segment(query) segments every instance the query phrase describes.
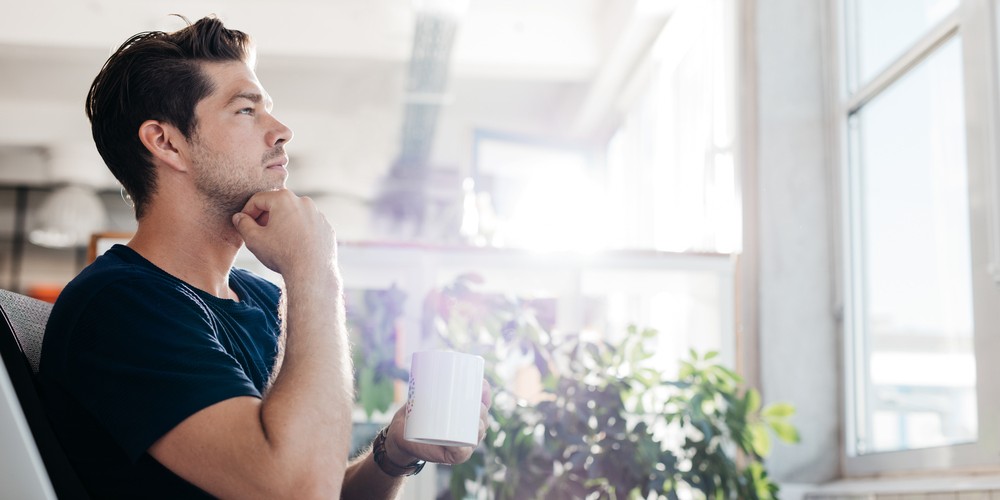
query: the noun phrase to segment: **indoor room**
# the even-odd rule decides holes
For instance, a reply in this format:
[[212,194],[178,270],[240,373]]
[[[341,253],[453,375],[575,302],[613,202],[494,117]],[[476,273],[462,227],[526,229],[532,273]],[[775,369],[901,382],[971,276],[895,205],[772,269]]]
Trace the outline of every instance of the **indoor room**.
[[[251,107],[280,128],[281,186],[309,202],[335,232],[341,310],[325,313],[330,324],[342,321],[350,368],[349,449],[364,457],[413,406],[414,352],[455,351],[480,356],[490,401],[484,429],[458,464],[420,460],[399,499],[663,498],[804,499],[1000,499],[1000,186],[1000,4],[992,0],[302,0],[287,1],[0,0],[0,253],[0,303],[5,370],[0,370],[0,499],[98,498],[63,456],[45,410],[35,411],[42,334],[53,304],[75,276],[107,253],[142,247],[134,196],[105,164],[88,120],[88,91],[109,57],[133,34],[177,31],[209,15],[252,37],[255,54],[249,65],[262,90]],[[233,246],[232,266],[286,291],[299,288],[248,235]],[[311,258],[311,237],[283,241],[289,261]],[[175,220],[161,226],[196,226],[197,220]]]

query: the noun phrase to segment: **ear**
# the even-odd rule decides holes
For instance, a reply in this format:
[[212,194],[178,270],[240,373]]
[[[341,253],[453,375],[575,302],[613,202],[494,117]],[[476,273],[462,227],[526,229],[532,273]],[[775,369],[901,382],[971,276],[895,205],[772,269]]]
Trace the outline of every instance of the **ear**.
[[181,150],[186,145],[186,140],[177,128],[169,124],[154,120],[147,120],[140,125],[138,133],[141,142],[152,155],[156,161],[179,171],[187,171],[188,167]]

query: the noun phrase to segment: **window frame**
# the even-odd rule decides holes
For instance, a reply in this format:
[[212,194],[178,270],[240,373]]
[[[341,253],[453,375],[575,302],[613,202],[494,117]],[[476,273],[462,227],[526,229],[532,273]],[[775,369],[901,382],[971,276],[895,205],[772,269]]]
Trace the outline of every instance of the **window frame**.
[[[847,0],[830,1],[830,38],[832,92],[830,103],[836,158],[832,186],[835,191],[831,199],[837,200],[839,256],[837,277],[840,329],[843,335],[842,412],[844,427],[840,452],[844,477],[850,478],[905,472],[1000,471],[1000,421],[990,410],[1000,408],[1000,337],[988,333],[1000,331],[1000,177],[997,165],[1000,155],[998,95],[997,59],[1000,49],[997,31],[1000,24],[1000,10],[991,0],[961,0],[957,8],[918,39],[899,57],[868,82],[858,82],[857,89],[852,90],[848,81],[848,43],[853,43],[845,17]],[[850,119],[855,113],[894,84],[956,36],[961,36],[966,133],[966,152],[969,186],[969,214],[974,312],[974,347],[976,356],[978,439],[975,443],[900,451],[855,454],[851,441],[855,436],[855,383],[864,367],[855,361],[862,343],[856,339],[856,309],[852,303],[859,292],[858,266],[852,261],[858,253],[857,223],[859,215],[852,209],[853,181],[849,174],[852,160]]]

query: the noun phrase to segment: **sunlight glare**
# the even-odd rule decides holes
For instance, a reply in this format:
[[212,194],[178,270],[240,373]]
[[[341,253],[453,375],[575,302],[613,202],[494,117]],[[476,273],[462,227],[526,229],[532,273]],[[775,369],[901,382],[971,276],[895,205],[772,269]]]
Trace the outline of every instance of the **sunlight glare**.
[[580,169],[566,165],[556,166],[549,165],[529,182],[517,203],[504,238],[511,246],[540,251],[563,251],[594,252],[607,247],[608,213],[606,199],[603,188],[591,179]]

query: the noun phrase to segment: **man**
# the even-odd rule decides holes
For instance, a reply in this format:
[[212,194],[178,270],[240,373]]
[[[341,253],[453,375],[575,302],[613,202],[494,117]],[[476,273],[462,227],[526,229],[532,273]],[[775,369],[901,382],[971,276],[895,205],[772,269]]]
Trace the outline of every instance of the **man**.
[[[144,32],[129,39],[110,57],[91,87],[86,105],[98,151],[133,200],[139,228],[127,246],[115,246],[66,286],[53,310],[44,339],[39,381],[55,430],[89,492],[97,498],[192,498],[206,495],[227,498],[392,498],[406,475],[418,472],[423,460],[453,464],[469,459],[473,448],[420,445],[403,440],[404,414],[399,411],[368,452],[348,463],[351,430],[352,376],[334,231],[312,202],[285,189],[287,158],[284,148],[293,132],[272,115],[272,102],[254,74],[254,51],[247,34],[225,28],[218,19],[206,18],[176,33]],[[243,243],[262,263],[283,276],[284,290],[231,264]],[[484,383],[479,439],[483,439],[490,392]]]

